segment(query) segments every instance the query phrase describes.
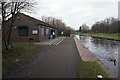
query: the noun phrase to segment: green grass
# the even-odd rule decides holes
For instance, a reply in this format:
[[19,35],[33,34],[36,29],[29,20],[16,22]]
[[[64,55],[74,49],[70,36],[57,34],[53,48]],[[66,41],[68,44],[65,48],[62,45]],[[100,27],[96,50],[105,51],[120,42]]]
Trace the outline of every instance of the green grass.
[[78,69],[80,77],[81,78],[97,78],[97,75],[102,75],[104,79],[105,78],[108,78],[108,75],[100,65],[96,62],[87,62],[81,61],[79,65],[78,64]]
[[[11,69],[15,67],[15,65],[21,62],[25,59],[28,58],[38,52],[36,51],[39,51],[39,46],[31,44],[32,45],[30,45],[26,43],[13,43],[13,48],[11,50],[5,51],[3,52],[2,56],[3,56],[2,60],[3,66],[2,64],[3,69],[2,67],[3,73],[3,74],[10,70]],[[15,61],[18,59],[20,61]]]
[[103,38],[116,40],[120,40],[119,36],[120,34],[120,33],[114,33],[110,34],[104,33],[93,33],[89,34],[81,34],[83,35],[90,36],[99,37]]

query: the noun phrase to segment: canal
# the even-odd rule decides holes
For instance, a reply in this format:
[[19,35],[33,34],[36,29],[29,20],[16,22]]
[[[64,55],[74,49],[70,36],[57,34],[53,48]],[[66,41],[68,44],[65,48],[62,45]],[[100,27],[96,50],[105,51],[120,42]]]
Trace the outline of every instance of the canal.
[[108,70],[112,76],[112,77],[117,78],[118,76],[118,54],[120,47],[120,41],[116,41],[112,40],[102,39],[94,37],[86,36],[82,36],[76,35],[77,38],[83,43],[85,47],[89,49],[97,58],[98,59],[100,60],[103,65],[104,65],[107,70],[108,68]]

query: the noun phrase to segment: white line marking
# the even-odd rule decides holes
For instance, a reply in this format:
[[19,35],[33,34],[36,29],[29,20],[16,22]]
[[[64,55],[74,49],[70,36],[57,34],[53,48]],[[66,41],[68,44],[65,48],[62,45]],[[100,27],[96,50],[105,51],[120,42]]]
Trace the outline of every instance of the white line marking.
[[62,38],[61,40],[56,43],[56,45],[58,45],[66,38]]
[[58,38],[55,42],[54,41],[52,45],[55,45],[59,40]]

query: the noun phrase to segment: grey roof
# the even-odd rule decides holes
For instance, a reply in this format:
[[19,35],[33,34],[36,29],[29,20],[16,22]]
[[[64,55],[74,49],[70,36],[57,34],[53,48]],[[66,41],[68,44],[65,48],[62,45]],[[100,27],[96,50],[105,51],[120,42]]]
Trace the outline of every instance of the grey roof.
[[27,17],[38,24],[39,25],[47,26],[51,28],[56,28],[52,26],[47,23],[44,22],[35,18],[30,16],[23,13],[17,13],[19,16],[19,14],[23,15]]

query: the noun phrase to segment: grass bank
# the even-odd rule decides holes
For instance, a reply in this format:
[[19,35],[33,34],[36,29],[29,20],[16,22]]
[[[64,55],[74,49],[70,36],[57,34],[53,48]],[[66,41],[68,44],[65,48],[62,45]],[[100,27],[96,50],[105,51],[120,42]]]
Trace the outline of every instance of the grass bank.
[[104,33],[91,33],[89,34],[82,34],[80,35],[90,36],[103,38],[107,39],[116,40],[120,40],[119,36],[117,35],[120,35],[120,33],[114,33],[110,34]]
[[4,74],[11,69],[14,68],[15,65],[21,62],[25,59],[28,58],[38,52],[36,51],[39,51],[39,46],[31,44],[32,45],[30,45],[26,43],[13,43],[13,48],[12,49],[8,51],[4,51],[2,55],[3,59],[2,57],[2,65],[3,69],[2,67],[3,73]]
[[79,65],[78,64],[78,69],[80,77],[81,78],[96,78],[97,80],[97,75],[102,75],[104,79],[105,78],[108,78],[108,75],[100,65],[101,64],[99,64],[96,62],[87,62],[81,61]]

